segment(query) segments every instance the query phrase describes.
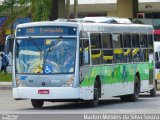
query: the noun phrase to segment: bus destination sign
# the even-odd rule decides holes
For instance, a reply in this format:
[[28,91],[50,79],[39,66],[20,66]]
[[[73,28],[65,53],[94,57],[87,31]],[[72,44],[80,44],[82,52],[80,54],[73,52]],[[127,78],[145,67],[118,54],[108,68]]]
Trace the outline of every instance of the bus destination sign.
[[22,28],[18,28],[17,32],[17,36],[75,36],[77,32],[77,28],[76,27],[72,27],[56,26],[42,26],[38,27],[32,27]]

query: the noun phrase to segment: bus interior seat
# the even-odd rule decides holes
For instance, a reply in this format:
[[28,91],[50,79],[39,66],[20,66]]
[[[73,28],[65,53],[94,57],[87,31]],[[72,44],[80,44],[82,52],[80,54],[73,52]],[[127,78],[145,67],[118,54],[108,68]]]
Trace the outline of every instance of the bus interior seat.
[[100,58],[101,54],[101,50],[98,54],[93,54],[91,55],[92,59]]
[[93,54],[91,56],[93,65],[94,64],[99,64],[101,60],[101,56],[102,52],[100,51],[99,53]]
[[132,51],[132,55],[134,62],[139,62],[140,60],[140,55],[139,54],[140,48],[136,48]]
[[139,52],[139,48],[137,48],[132,51],[132,56],[134,56]]
[[122,62],[123,54],[122,56],[123,52],[123,49],[114,49],[115,62],[120,63]]
[[112,63],[113,61],[113,56],[103,56],[103,61],[104,59],[105,63]]
[[124,56],[128,56],[131,51],[130,47],[125,53],[124,51]]

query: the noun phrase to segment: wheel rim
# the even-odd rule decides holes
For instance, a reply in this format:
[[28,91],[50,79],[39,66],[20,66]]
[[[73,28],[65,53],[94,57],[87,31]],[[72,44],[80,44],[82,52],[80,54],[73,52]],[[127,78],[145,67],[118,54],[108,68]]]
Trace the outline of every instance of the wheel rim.
[[98,101],[98,88],[96,88],[98,87],[94,88],[94,101]]

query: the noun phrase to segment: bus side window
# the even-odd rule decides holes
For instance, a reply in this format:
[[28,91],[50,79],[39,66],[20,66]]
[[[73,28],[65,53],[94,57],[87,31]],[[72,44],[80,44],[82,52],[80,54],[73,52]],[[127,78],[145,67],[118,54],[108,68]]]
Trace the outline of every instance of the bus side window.
[[103,60],[103,63],[106,64],[112,64],[113,62],[113,48],[112,41],[112,37],[110,33],[102,33],[102,44],[103,48],[102,46],[103,50],[102,48],[103,52],[103,58],[102,56]]
[[131,62],[132,58],[131,51],[131,37],[129,33],[124,33],[123,36],[123,44],[124,54],[123,52],[124,59],[124,63],[128,62],[126,63]]
[[140,47],[139,38],[139,34],[137,34],[133,33],[132,36],[132,49],[133,47],[132,52],[132,57],[134,62],[140,62],[141,61],[140,54]]
[[159,61],[158,56],[158,52],[155,52],[155,61]]
[[149,49],[153,49],[153,38],[152,34],[149,34],[148,37],[148,45]]
[[94,65],[101,64],[102,51],[101,50],[101,34],[99,33],[91,33],[90,37],[91,41],[91,52],[92,64]]
[[83,53],[82,55],[83,51],[83,47],[82,49],[83,45],[82,41],[83,42],[84,41],[80,40],[80,45],[79,50],[80,48],[79,53],[79,59],[80,67],[82,65],[83,61]]
[[153,55],[155,54],[153,48],[154,43],[153,42],[153,35],[152,34],[148,34],[148,56],[149,62],[152,62],[153,60]]
[[117,33],[114,33],[112,37],[113,41],[114,49],[114,62],[117,63],[122,63],[123,61],[123,55],[122,42],[122,35]]
[[147,34],[140,34],[140,56],[141,62],[148,62],[148,44],[147,39],[148,41],[147,37],[148,39]]

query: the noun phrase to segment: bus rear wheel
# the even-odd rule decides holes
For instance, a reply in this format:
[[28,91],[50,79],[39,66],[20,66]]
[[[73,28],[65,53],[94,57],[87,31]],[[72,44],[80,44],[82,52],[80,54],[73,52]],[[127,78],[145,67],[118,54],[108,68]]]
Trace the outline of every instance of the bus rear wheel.
[[94,96],[93,100],[91,100],[87,101],[87,102],[90,107],[94,107],[98,106],[99,98],[100,95],[99,94],[100,92],[99,91],[100,87],[99,89],[97,79],[94,84]]
[[31,99],[32,106],[35,108],[41,108],[43,106],[44,102],[45,101],[39,100]]
[[139,99],[140,87],[140,81],[138,76],[135,76],[134,87],[134,93],[129,95],[125,95],[120,97],[121,99],[121,101],[126,102],[135,102]]
[[156,97],[156,88],[154,88],[150,90],[150,96],[152,97]]

